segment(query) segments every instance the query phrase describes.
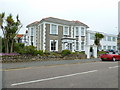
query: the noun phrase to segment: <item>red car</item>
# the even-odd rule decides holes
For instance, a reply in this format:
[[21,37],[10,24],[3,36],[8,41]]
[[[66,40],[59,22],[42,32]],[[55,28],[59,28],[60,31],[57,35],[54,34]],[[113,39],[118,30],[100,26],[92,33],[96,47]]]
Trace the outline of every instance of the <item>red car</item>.
[[102,61],[107,60],[114,60],[112,61],[120,60],[120,54],[116,53],[113,54],[113,51],[112,53],[110,52],[105,54],[100,55],[100,57]]

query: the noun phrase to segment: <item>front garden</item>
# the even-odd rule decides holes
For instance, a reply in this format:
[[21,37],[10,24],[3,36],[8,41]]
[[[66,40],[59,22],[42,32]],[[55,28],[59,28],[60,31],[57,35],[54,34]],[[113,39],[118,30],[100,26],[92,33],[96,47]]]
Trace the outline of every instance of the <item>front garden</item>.
[[46,51],[44,52],[41,50],[35,50],[37,49],[33,46],[23,46],[23,45],[18,43],[16,47],[17,48],[14,48],[16,52],[12,53],[1,53],[0,56],[2,58],[1,62],[4,63],[11,63],[20,62],[24,62],[39,61],[58,60],[73,60],[86,59],[86,56],[84,52],[72,52],[68,50],[64,50],[61,52],[60,53],[56,52],[50,52]]

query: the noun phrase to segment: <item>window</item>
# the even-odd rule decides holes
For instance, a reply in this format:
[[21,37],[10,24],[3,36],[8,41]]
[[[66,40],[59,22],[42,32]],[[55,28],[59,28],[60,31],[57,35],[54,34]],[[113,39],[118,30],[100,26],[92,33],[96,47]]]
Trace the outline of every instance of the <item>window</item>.
[[63,35],[69,35],[69,28],[68,27],[64,27]]
[[68,43],[68,50],[72,51],[72,43]]
[[81,36],[81,41],[85,41],[85,37]]
[[106,40],[106,36],[105,35],[103,39],[104,39],[105,42]]
[[24,41],[26,41],[26,36],[24,36]]
[[33,30],[33,28],[31,28],[31,36],[33,36],[34,35]]
[[51,25],[50,34],[58,34],[58,32],[57,25],[52,25],[54,24]]
[[84,45],[81,45],[81,50],[84,50]]
[[80,28],[76,27],[76,36],[79,36],[79,29]]
[[108,50],[111,50],[111,46],[108,46]]
[[31,42],[33,42],[33,36],[31,36]]
[[116,50],[116,46],[113,46],[113,50]]
[[84,28],[82,26],[81,31],[81,35],[83,36],[85,32]]
[[50,51],[57,51],[58,49],[58,40],[50,40]]
[[116,41],[116,38],[114,37],[113,36],[112,41]]
[[76,50],[79,50],[79,42],[76,42]]
[[82,45],[81,48],[81,50],[84,50],[84,45]]
[[108,37],[108,41],[111,41],[111,37],[109,35]]
[[93,33],[90,33],[90,39],[93,40],[94,40],[95,36]]
[[56,42],[52,41],[51,44],[51,50],[56,50]]
[[106,50],[106,46],[103,46],[103,49]]
[[97,48],[100,50],[102,50],[102,47],[100,46]]
[[84,42],[81,42],[81,50],[84,50]]

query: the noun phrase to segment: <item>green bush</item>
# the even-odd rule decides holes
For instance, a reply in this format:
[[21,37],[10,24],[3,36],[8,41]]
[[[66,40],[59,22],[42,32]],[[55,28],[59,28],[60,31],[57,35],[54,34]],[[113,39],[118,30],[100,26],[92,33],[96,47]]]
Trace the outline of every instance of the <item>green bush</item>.
[[51,54],[46,50],[45,49],[44,55],[47,56]]
[[98,55],[102,54],[106,54],[106,52],[104,51],[100,51],[99,50]]
[[44,54],[43,50],[36,50],[37,53],[35,54],[38,54],[42,56]]
[[25,47],[23,43],[15,43],[14,46],[15,44],[14,49],[14,51],[20,54],[24,54],[25,52],[24,47]]
[[78,52],[80,51],[74,51],[76,52],[71,52],[71,54],[85,54],[85,52],[84,51]]
[[73,52],[70,53],[72,54],[79,54],[79,52],[77,51]]
[[85,54],[85,51],[80,51],[82,52],[78,52],[81,54]]
[[69,50],[64,50],[60,53],[64,56],[71,54],[71,51]]
[[26,46],[24,47],[25,53],[25,54],[36,55],[37,55],[37,50],[35,50],[36,48],[35,47],[30,45],[31,46]]

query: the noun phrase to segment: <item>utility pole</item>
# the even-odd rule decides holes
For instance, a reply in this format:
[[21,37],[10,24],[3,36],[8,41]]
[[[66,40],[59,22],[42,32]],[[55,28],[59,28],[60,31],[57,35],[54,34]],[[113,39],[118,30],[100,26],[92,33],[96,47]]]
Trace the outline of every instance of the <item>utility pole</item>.
[[120,0],[118,3],[118,33],[117,44],[119,52],[120,52]]

